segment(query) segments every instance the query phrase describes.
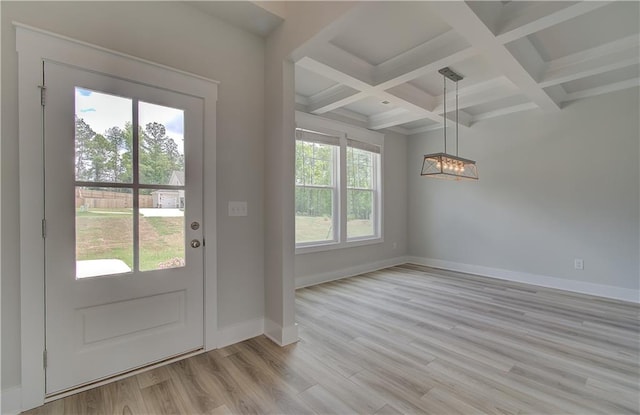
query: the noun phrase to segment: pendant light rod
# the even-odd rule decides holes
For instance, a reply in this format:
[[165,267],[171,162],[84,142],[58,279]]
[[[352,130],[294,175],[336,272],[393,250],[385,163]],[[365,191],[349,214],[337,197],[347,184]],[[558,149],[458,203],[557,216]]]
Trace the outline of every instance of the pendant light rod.
[[456,116],[455,120],[456,124],[456,155],[458,155],[458,143],[459,131],[458,114],[459,110],[458,103],[458,81],[462,80],[463,77],[448,67],[446,67],[439,70],[438,72],[443,75],[444,87],[443,85],[444,125],[444,153],[447,153],[447,97],[446,92],[447,78],[456,83]]
[[456,156],[458,156],[458,144],[459,132],[458,134],[459,129],[458,114],[459,110],[458,103],[458,81],[455,82],[456,90]]
[[443,85],[444,96],[443,101],[444,99],[444,153],[447,153],[447,122],[446,93],[446,86],[447,80],[446,76],[447,75],[443,76],[444,86]]

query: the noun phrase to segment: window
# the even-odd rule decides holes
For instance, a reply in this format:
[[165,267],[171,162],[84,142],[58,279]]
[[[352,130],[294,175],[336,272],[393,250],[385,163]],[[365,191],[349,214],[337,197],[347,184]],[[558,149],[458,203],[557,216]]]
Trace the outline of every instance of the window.
[[347,156],[346,160],[347,170],[347,239],[352,239],[376,236],[376,226],[377,190],[378,186],[377,173],[379,164],[380,148],[376,146],[352,140],[347,140]]
[[300,129],[296,133],[298,138],[296,142],[296,191],[295,195],[296,229],[296,242],[301,244],[337,241],[335,206],[338,199],[338,187],[336,181],[336,161],[339,148],[339,138]]
[[298,125],[296,132],[295,212],[296,216],[295,222],[296,248],[299,253],[381,242],[381,160],[383,135],[377,133],[303,113],[296,113],[296,121]]

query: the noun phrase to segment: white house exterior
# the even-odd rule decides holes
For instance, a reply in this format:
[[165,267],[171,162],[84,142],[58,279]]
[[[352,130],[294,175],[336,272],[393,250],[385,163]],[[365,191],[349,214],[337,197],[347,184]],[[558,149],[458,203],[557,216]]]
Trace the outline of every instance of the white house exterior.
[[[184,208],[184,190],[164,189],[151,192],[153,199],[153,208]],[[170,177],[168,185],[173,186],[184,186],[184,171],[173,171]]]

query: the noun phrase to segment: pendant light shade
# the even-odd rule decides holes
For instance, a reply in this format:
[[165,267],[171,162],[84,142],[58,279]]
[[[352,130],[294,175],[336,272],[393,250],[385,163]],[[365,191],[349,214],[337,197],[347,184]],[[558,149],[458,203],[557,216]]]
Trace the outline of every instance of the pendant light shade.
[[478,179],[478,174],[475,161],[444,153],[436,153],[425,155],[421,172],[422,176],[454,180],[471,179]]
[[[443,75],[444,85],[443,89],[444,117],[445,121],[444,126],[444,152],[429,154],[424,156],[422,168],[421,172],[421,176],[454,180],[462,180],[467,179],[474,180],[478,180],[478,173],[475,161],[463,158],[458,156],[458,142],[459,132],[458,114],[459,110],[458,101],[458,82],[464,78],[449,68],[446,67],[438,71]],[[446,103],[447,99],[446,92],[447,79],[454,81],[456,86],[456,111],[455,115],[456,133],[456,154],[447,154],[447,116]]]

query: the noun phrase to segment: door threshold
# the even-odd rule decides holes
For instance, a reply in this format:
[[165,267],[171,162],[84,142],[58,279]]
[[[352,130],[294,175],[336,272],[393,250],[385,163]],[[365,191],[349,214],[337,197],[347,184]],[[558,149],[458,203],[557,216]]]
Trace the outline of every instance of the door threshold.
[[202,347],[191,351],[187,352],[164,359],[114,375],[83,384],[64,390],[50,394],[46,394],[43,402],[47,403],[98,387],[110,383],[151,370],[163,366],[206,352],[203,347]]

